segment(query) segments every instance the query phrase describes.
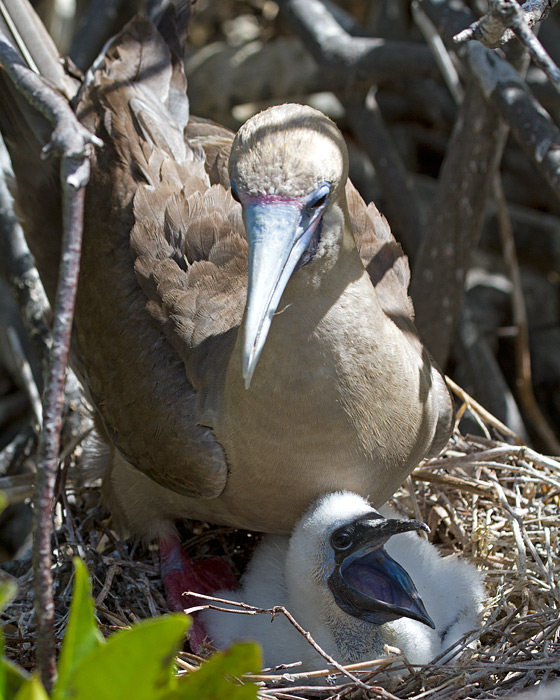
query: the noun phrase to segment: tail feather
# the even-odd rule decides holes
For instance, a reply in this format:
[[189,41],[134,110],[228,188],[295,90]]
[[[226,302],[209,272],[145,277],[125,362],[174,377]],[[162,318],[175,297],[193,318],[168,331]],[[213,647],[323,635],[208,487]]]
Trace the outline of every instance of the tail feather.
[[176,57],[182,61],[184,57],[184,50],[189,26],[196,0],[157,0],[157,1],[149,3],[148,14],[174,55]]

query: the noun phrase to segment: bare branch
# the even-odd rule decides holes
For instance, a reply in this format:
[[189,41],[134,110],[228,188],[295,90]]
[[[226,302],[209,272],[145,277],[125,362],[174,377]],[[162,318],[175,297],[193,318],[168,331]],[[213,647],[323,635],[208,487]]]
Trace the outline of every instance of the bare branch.
[[61,155],[61,185],[63,196],[63,232],[62,255],[54,314],[53,338],[43,405],[43,425],[38,448],[38,470],[34,501],[34,540],[33,559],[35,582],[35,613],[37,628],[37,657],[43,683],[48,692],[52,686],[56,671],[53,634],[54,616],[51,564],[51,514],[60,445],[60,432],[64,399],[64,385],[78,277],[81,246],[85,192],[84,188],[89,179],[90,161],[93,145],[102,145],[101,141],[80,124],[65,99],[49,87],[41,77],[30,71],[9,44],[0,40],[0,63],[20,93],[53,124],[52,138],[44,152],[53,151]]
[[321,0],[280,0],[278,4],[283,14],[294,30],[301,38],[305,46],[328,73],[328,80],[334,82],[338,89],[345,85],[354,88],[360,85],[366,87],[388,81],[393,81],[399,75],[410,75],[411,65],[416,75],[432,76],[436,74],[436,67],[429,50],[424,46],[410,42],[390,41],[378,38],[353,36],[347,32],[339,21],[340,10],[334,15]]
[[7,328],[7,336],[14,359],[18,369],[19,375],[23,384],[34,414],[37,426],[42,425],[42,409],[39,391],[35,382],[31,368],[27,360],[18,334],[13,325]]
[[502,423],[497,419],[474,399],[470,396],[449,377],[445,376],[446,382],[451,390],[467,405],[470,410],[479,414],[483,420],[487,422],[498,430],[503,434],[513,439],[518,445],[524,445],[524,441],[508,427]]
[[[497,53],[487,49],[480,44],[471,42],[458,51],[459,55],[464,61],[464,65],[478,82],[487,100],[492,103],[509,126],[514,137],[542,175],[550,185],[556,197],[560,200],[560,131],[535,99],[523,80],[512,66]],[[452,45],[452,37],[473,17],[466,9],[451,3],[443,3],[436,0],[419,0],[421,6],[436,26],[448,46]]]
[[472,252],[476,249],[484,220],[485,206],[494,173],[499,164],[507,135],[507,127],[498,119],[475,82],[471,80],[451,137],[438,180],[438,188],[432,204],[425,235],[415,260],[410,290],[416,312],[416,324],[421,337],[440,365],[445,366],[451,346],[456,323],[462,302],[465,276],[470,266]]
[[521,5],[510,0],[492,0],[489,4],[489,11],[479,19],[474,22],[467,28],[456,34],[453,38],[456,43],[460,44],[473,39],[480,41],[488,48],[498,48],[512,39],[514,35],[512,20],[512,13],[519,19],[515,21],[522,22],[528,28],[532,27],[546,18],[553,7],[557,4],[559,0],[529,0]]
[[497,204],[499,227],[504,257],[509,276],[512,282],[512,299],[513,319],[517,329],[515,348],[516,362],[516,382],[522,404],[530,419],[533,427],[551,453],[560,455],[560,443],[549,425],[536,400],[532,386],[531,359],[530,360],[528,321],[521,280],[521,274],[518,263],[512,229],[501,181],[497,174],[494,183],[494,193]]
[[458,105],[462,102],[464,95],[464,91],[460,82],[458,74],[451,57],[433,23],[417,1],[415,0],[412,4],[413,17],[416,23],[430,47],[447,86]]
[[[13,201],[3,174],[0,181],[0,271],[8,283],[17,303],[21,316],[38,359],[43,363],[46,359],[50,345],[50,332],[46,324],[45,319],[50,307],[22,229],[13,210]],[[3,141],[0,136],[0,160],[6,163],[10,161]]]
[[[371,688],[348,671],[317,644],[309,632],[304,629],[284,606],[275,606],[272,608],[260,608],[238,601],[233,601],[204,594],[190,591],[184,593],[185,596],[191,596],[219,603],[233,606],[233,608],[224,608],[212,605],[195,607],[186,609],[184,613],[189,614],[198,610],[209,608],[224,612],[242,614],[248,614],[252,615],[261,614],[268,614],[274,617],[279,614],[284,615],[289,622],[324,659],[338,671],[347,677],[364,690],[368,690]],[[389,694],[387,699],[395,697]]]
[[510,64],[499,57],[496,53],[484,48],[479,44],[473,43],[468,45],[467,65],[478,81],[486,98],[492,102],[504,120],[508,123],[514,137],[548,182],[557,198],[560,199],[560,130],[552,122],[549,116],[536,101],[522,78]]
[[[17,89],[28,101],[34,107],[54,125],[51,141],[44,149],[45,154],[52,152],[68,157],[72,156],[79,159],[84,163],[89,161],[93,146],[101,147],[104,143],[80,124],[65,98],[51,88],[42,77],[29,70],[14,49],[0,38],[0,64],[10,78]],[[89,179],[89,170],[87,166],[75,167],[69,175],[72,179],[72,186],[82,186]]]
[[[515,0],[491,0],[489,12],[468,29],[460,33],[453,38],[456,43],[461,43],[470,39],[477,39],[486,46],[490,48],[496,48],[504,43],[502,35],[509,29],[517,36],[530,53],[532,58],[546,74],[560,92],[560,70],[552,60],[540,42],[530,29],[530,24],[526,21],[524,11]],[[546,10],[547,15],[551,5]]]
[[386,126],[376,101],[374,90],[370,89],[364,101],[358,98],[345,98],[343,103],[348,119],[353,131],[373,164],[387,201],[386,206],[388,216],[406,253],[411,257],[415,254],[423,237],[423,219],[417,194],[412,181],[406,170],[394,141]]
[[[63,192],[63,214],[64,226],[60,272],[54,311],[53,341],[43,405],[44,420],[38,448],[38,470],[34,501],[34,559],[37,637],[37,655],[43,683],[48,690],[52,685],[55,669],[53,630],[54,616],[51,564],[51,516],[60,445],[60,434],[64,396],[64,382],[68,356],[79,269],[85,195],[85,178],[89,176],[89,160],[73,156],[63,156],[61,164],[61,177]],[[64,134],[60,130],[55,139],[60,149],[64,147]]]

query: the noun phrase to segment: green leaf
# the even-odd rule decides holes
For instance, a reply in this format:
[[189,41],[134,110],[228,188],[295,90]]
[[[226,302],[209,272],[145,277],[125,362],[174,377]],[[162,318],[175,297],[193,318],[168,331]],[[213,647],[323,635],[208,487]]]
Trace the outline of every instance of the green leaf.
[[3,680],[3,684],[0,688],[0,698],[13,698],[22,685],[30,680],[29,674],[8,659],[4,657],[0,659],[0,675]]
[[98,648],[105,642],[99,630],[95,617],[95,609],[91,594],[91,588],[87,566],[78,558],[74,558],[74,564],[75,572],[73,593],[68,623],[61,650],[58,667],[58,677],[53,694],[53,698],[61,697],[72,673],[85,657]]
[[48,696],[39,678],[34,675],[31,679],[27,680],[20,688],[15,697],[15,700],[49,700]]
[[180,646],[190,623],[190,619],[180,613],[142,621],[131,628],[117,632],[104,644],[100,646],[82,659],[81,663],[72,669],[72,673],[61,697],[85,700],[158,700],[173,691],[177,685],[177,680],[174,674],[174,657]]
[[257,700],[257,686],[251,683],[240,684],[236,679],[249,672],[257,673],[261,667],[261,656],[259,647],[255,644],[249,643],[235,645],[225,652],[216,654],[206,662],[198,669],[180,679],[178,692],[171,697],[180,700]]

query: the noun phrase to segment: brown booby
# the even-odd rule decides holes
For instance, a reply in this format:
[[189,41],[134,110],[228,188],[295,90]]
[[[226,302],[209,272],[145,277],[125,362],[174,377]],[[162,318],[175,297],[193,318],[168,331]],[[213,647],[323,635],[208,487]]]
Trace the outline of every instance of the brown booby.
[[[134,18],[109,44],[71,97],[78,118],[105,143],[96,153],[86,196],[83,250],[73,334],[72,362],[95,409],[97,426],[109,453],[103,491],[115,519],[131,534],[174,543],[174,520],[191,518],[267,532],[288,533],[318,495],[344,487],[370,498],[375,507],[383,503],[421,460],[442,450],[452,428],[452,403],[442,375],[417,337],[408,293],[409,267],[387,224],[373,204],[366,205],[348,179],[348,154],[342,135],[330,118],[307,106],[291,104],[271,108],[253,117],[235,134],[211,122],[190,117],[181,52],[190,6],[178,2],[165,10],[157,26],[144,17]],[[41,159],[41,149],[50,137],[49,125],[0,78],[0,125],[12,157],[17,184],[18,209],[48,295],[54,299],[61,239],[60,189],[56,161]],[[55,81],[62,70],[55,51],[48,49]],[[25,16],[33,12],[25,0],[10,0]],[[175,543],[167,559],[177,564]],[[68,96],[68,85],[58,86]]]
[[[385,645],[399,647],[411,664],[427,664],[454,645],[467,633],[479,627],[479,617],[484,597],[482,577],[473,565],[454,556],[442,558],[434,545],[418,537],[415,531],[428,528],[419,521],[397,519],[389,509],[374,510],[361,496],[347,492],[337,492],[320,498],[299,521],[292,535],[266,535],[259,545],[242,580],[241,590],[214,592],[219,597],[267,609],[280,605],[286,607],[324,651],[340,663],[347,664],[385,657]],[[265,666],[302,662],[295,672],[326,668],[327,662],[282,615],[275,616],[271,623],[270,615],[233,614],[209,609],[201,613],[203,625],[214,644],[222,648],[235,641],[251,639],[262,644]],[[451,649],[441,661],[455,656]]]

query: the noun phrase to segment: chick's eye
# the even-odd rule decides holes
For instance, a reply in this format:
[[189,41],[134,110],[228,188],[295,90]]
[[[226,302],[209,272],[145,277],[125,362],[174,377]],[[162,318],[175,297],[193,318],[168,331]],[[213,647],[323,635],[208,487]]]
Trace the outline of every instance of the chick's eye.
[[353,540],[352,535],[348,530],[343,530],[334,533],[331,538],[331,542],[333,547],[338,550],[344,550],[350,547]]
[[312,203],[309,205],[311,210],[312,209],[317,209],[324,205],[327,200],[327,194],[324,194]]

